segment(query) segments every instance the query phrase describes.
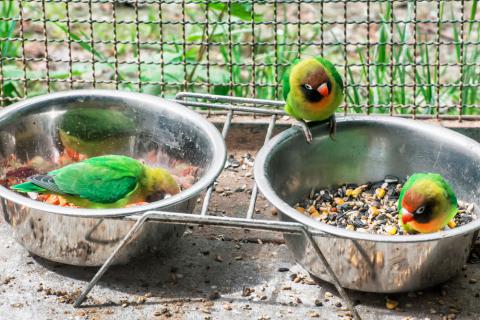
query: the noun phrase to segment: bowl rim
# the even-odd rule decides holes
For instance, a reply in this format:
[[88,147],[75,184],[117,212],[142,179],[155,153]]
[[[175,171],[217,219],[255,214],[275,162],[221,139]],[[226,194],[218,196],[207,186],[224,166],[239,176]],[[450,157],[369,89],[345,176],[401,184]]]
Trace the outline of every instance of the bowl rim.
[[210,167],[201,178],[189,188],[169,198],[147,204],[127,208],[107,209],[67,208],[49,204],[31,199],[14,192],[0,185],[0,196],[15,203],[46,212],[68,216],[105,218],[122,217],[165,208],[187,200],[197,195],[213,183],[223,169],[226,159],[226,148],[224,140],[215,126],[205,119],[201,115],[177,102],[142,93],[112,90],[89,89],[85,90],[74,90],[57,92],[26,99],[6,107],[0,113],[0,121],[11,115],[27,109],[34,108],[38,104],[65,98],[80,99],[84,97],[96,97],[120,99],[135,101],[139,104],[153,105],[157,108],[167,108],[171,112],[178,114],[194,123],[203,131],[210,142],[213,150],[213,155]]
[[[265,166],[271,155],[273,149],[283,142],[303,134],[300,130],[291,128],[284,131],[273,138],[264,145],[257,154],[254,166],[254,177],[259,189],[268,201],[280,211],[288,216],[292,219],[304,225],[308,228],[321,231],[327,234],[342,238],[347,238],[355,240],[360,240],[391,243],[410,243],[432,241],[460,236],[472,233],[480,228],[480,217],[473,221],[460,227],[444,231],[426,234],[405,235],[381,235],[347,230],[326,224],[315,220],[299,212],[282,199],[274,190],[271,185],[266,174]],[[436,125],[398,117],[377,115],[375,116],[349,116],[337,117],[337,123],[358,122],[383,122],[381,123],[407,128],[411,130],[418,130],[431,133],[434,132],[445,140],[454,140],[456,144],[475,152],[480,159],[480,144],[474,140],[452,130]],[[311,127],[324,126],[323,135],[328,135],[328,131],[325,124],[318,124]]]

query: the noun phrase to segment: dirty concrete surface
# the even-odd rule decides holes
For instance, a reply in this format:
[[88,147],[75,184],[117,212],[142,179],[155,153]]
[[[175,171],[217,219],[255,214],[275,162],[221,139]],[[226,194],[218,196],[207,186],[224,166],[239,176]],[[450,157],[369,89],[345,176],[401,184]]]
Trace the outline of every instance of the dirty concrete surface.
[[[302,267],[296,264],[280,234],[255,231],[225,229],[206,227],[191,227],[171,250],[140,258],[124,266],[112,267],[93,290],[82,307],[76,310],[72,305],[79,293],[96,272],[96,268],[73,267],[50,262],[30,254],[14,241],[7,225],[1,220],[0,225],[0,319],[250,319],[350,319],[345,304],[331,285],[314,281]],[[390,295],[355,292],[349,292],[363,319],[480,319],[480,264],[467,264],[457,276],[443,285],[420,292]],[[249,165],[225,170],[218,182],[209,209],[214,215],[244,216],[253,182]],[[227,142],[234,159],[240,159],[248,153],[253,156],[263,140],[264,131],[257,126],[234,126]],[[262,218],[275,219],[275,211],[263,197],[259,196],[255,214]],[[388,298],[390,308],[398,304],[392,311],[385,306]]]

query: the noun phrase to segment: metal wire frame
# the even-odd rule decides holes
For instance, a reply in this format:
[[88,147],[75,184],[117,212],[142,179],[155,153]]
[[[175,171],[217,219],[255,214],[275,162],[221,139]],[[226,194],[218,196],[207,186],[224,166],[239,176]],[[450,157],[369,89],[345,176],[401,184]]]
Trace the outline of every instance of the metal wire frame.
[[[300,223],[275,221],[254,217],[255,208],[258,192],[257,186],[254,181],[249,203],[243,218],[213,216],[208,211],[213,188],[213,184],[206,190],[200,214],[179,213],[159,211],[150,211],[141,215],[129,216],[120,219],[137,221],[85,288],[75,302],[73,307],[80,307],[89,293],[113,263],[123,248],[137,233],[142,231],[142,226],[149,221],[153,221],[171,224],[200,225],[207,225],[230,228],[237,228],[278,232],[303,235],[312,246],[325,267],[339,293],[346,303],[355,319],[361,319],[346,291],[342,288],[338,279],[313,237],[330,237],[330,235],[321,231],[309,228]],[[195,108],[200,107],[207,107],[213,109],[227,111],[227,116],[223,126],[222,133],[223,139],[227,136],[233,119],[236,113],[254,113],[271,116],[265,135],[265,143],[271,138],[275,125],[278,116],[284,114],[284,111],[265,108],[279,106],[283,102],[258,99],[240,98],[207,94],[185,93],[178,93],[175,101],[187,106]]]
[[[52,91],[80,88],[113,88],[146,92],[169,97],[182,90],[258,98],[281,99],[282,75],[294,58],[317,54],[321,54],[332,60],[343,77],[348,97],[339,109],[343,113],[381,113],[418,118],[455,118],[459,120],[480,119],[479,94],[474,100],[464,93],[480,88],[480,60],[472,58],[472,53],[480,44],[475,32],[470,36],[468,30],[477,29],[480,23],[479,14],[469,14],[473,1],[463,0],[444,1],[436,0],[268,0],[259,2],[252,0],[13,0],[14,13],[0,17],[1,26],[14,25],[13,33],[3,33],[0,27],[0,42],[17,48],[13,52],[0,51],[0,107],[29,96]],[[384,60],[376,59],[375,52],[384,45],[388,54],[406,48],[413,49],[411,59],[397,59],[391,54]],[[406,25],[412,36],[406,40],[399,37],[399,28]],[[420,79],[423,69],[439,76],[431,81]],[[385,40],[378,38],[378,30],[385,26],[390,37]],[[384,81],[373,80],[378,69],[386,69]],[[422,90],[431,91],[433,98],[427,101],[421,94]],[[397,69],[406,71],[407,81],[400,81]],[[430,60],[420,59],[422,49],[430,52]],[[412,92],[406,99],[392,99],[405,92]],[[474,70],[477,77],[467,79],[468,70]],[[443,14],[447,5],[452,7],[452,15]],[[378,94],[392,98],[381,101],[375,100]],[[390,14],[383,14],[380,8],[384,9],[391,5]],[[410,17],[405,10],[413,5],[413,13]],[[458,26],[457,37],[449,26]],[[359,101],[351,100],[354,94],[360,95]],[[365,60],[361,59],[358,50],[362,50]]]

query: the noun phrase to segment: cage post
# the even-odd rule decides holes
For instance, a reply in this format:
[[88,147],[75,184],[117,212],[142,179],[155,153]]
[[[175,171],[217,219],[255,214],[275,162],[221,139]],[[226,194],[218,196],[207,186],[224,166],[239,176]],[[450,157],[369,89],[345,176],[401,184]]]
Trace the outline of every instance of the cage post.
[[441,79],[440,70],[440,61],[441,31],[442,5],[442,1],[437,1],[437,5],[436,26],[437,26],[436,31],[436,36],[435,65],[434,64],[437,80],[436,78],[435,88],[436,100],[435,98],[436,103],[435,108],[435,114],[436,120],[440,120],[440,77]]
[[95,51],[94,33],[93,22],[92,0],[88,0],[88,21],[90,37],[90,45],[92,49],[91,54],[91,68],[92,82],[93,88],[96,88],[97,83],[96,78],[96,58],[94,53]]
[[[347,37],[348,15],[348,1],[344,1],[343,4],[343,20],[344,18],[343,24],[343,28],[344,34],[343,32],[344,39],[343,43],[344,65],[343,69],[344,79],[344,86],[346,93],[349,89],[348,82],[348,42]],[[345,99],[343,109],[343,113],[345,116],[348,112],[348,99]]]
[[417,92],[416,94],[417,86],[417,76],[416,78],[417,70],[417,63],[416,59],[417,55],[417,24],[416,20],[417,16],[417,5],[416,1],[413,1],[413,52],[414,60],[412,65],[413,73],[413,117],[414,121],[416,119],[417,109]]
[[460,52],[459,56],[460,68],[460,85],[459,89],[460,93],[459,97],[458,116],[458,121],[461,122],[462,118],[464,98],[463,89],[464,91],[464,49],[464,28],[465,20],[464,15],[465,5],[465,1],[461,0],[460,7],[461,14],[460,31],[459,38],[461,42],[460,45]]
[[47,17],[45,0],[42,0],[41,4],[42,8],[42,14],[43,14],[42,18],[43,24],[44,48],[45,61],[46,75],[47,90],[49,94],[51,92],[50,83],[50,76],[49,55],[49,51],[48,46],[49,42],[48,40],[47,21]]
[[68,63],[68,74],[69,72],[68,79],[68,85],[69,89],[73,89],[73,77],[72,46],[71,29],[70,8],[70,2],[66,0],[65,5],[66,17],[67,21],[68,39],[67,37],[68,53],[69,60]]
[[111,3],[112,7],[113,29],[114,41],[113,53],[114,57],[114,79],[115,89],[119,90],[119,71],[118,50],[118,41],[117,28],[116,9],[117,1],[115,1]]

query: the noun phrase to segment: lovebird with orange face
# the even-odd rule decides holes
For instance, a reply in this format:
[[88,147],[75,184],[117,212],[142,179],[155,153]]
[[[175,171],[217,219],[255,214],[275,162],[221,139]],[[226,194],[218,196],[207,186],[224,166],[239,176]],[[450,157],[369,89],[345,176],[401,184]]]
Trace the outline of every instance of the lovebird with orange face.
[[452,188],[448,183],[441,175],[432,173],[416,173],[409,178],[402,188],[399,198],[398,206],[400,223],[405,230],[410,233],[430,233],[438,231],[444,228],[455,216],[458,210],[457,199]]
[[307,58],[295,61],[283,76],[283,95],[286,102],[285,111],[299,122],[294,124],[302,128],[306,136],[307,142],[311,142],[313,138],[305,120],[310,121],[317,121],[330,120],[330,136],[333,137],[335,132],[335,111],[342,101],[344,96],[344,89],[342,79],[332,63],[321,57],[317,56],[312,58]]

